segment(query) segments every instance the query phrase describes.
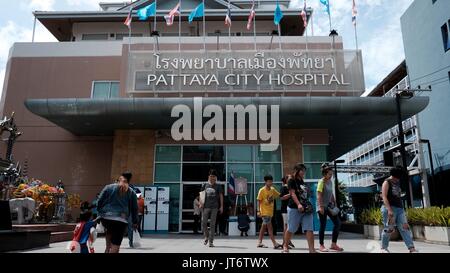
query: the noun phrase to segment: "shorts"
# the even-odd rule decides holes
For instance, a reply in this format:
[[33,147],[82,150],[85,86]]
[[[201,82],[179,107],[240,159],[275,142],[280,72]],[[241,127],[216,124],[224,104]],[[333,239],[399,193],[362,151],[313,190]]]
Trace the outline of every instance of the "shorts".
[[287,225],[288,223],[287,218],[288,220],[287,213],[282,213],[283,225]]
[[266,225],[271,223],[272,217],[270,216],[262,216],[262,218],[263,224],[264,224]]
[[120,246],[122,242],[125,231],[127,229],[128,225],[129,224],[119,221],[105,219],[101,219],[101,223],[102,223],[105,229],[106,233],[106,235],[111,237],[111,242],[113,245]]
[[287,230],[291,233],[296,233],[298,229],[300,223],[301,223],[303,232],[309,231],[313,231],[313,214],[311,213],[302,213],[297,210],[299,209],[293,209],[288,207],[287,214],[288,222],[288,226]]

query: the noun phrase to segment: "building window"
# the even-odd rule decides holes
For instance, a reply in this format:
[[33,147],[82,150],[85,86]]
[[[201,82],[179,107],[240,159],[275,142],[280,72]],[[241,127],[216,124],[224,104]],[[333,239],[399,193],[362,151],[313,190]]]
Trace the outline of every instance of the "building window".
[[94,81],[93,84],[91,97],[97,99],[99,99],[118,98],[119,96],[120,83],[117,81]]
[[95,41],[108,40],[108,34],[82,34],[82,40],[85,41]]
[[445,23],[441,28],[442,35],[443,41],[443,45],[446,52],[449,50],[450,50],[450,46],[449,31],[449,26],[448,26],[450,23]]
[[306,175],[305,179],[319,179],[322,177],[321,170],[321,166],[324,162],[328,162],[328,145],[303,145],[303,154],[304,164],[306,165],[307,169]]

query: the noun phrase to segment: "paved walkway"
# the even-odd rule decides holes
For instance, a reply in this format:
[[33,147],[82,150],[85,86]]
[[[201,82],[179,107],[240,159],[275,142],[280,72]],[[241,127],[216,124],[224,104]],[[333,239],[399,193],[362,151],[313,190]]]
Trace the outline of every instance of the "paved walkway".
[[[142,238],[142,247],[133,249],[128,246],[128,239],[124,238],[121,249],[121,253],[223,253],[279,253],[282,251],[271,248],[263,249],[256,247],[257,237],[217,237],[215,241],[215,248],[210,248],[203,245],[202,236],[198,236],[178,234],[170,234],[168,235],[153,235]],[[345,252],[356,253],[379,252],[379,245],[378,241],[365,239],[361,234],[342,233],[339,240],[339,245],[345,249]],[[421,242],[415,242],[417,249],[422,253],[450,253],[450,246],[432,244]],[[23,252],[30,253],[68,253],[67,248],[68,242],[51,244],[49,248],[36,249]],[[296,247],[290,253],[307,253],[308,250],[305,236],[295,236],[293,242]],[[391,242],[389,250],[393,253],[406,253],[408,252],[403,242]],[[99,238],[94,245],[97,252],[103,252],[105,248],[105,242],[104,238]],[[266,237],[264,242],[267,246],[271,246],[270,238]],[[330,244],[330,237],[327,235],[325,243]],[[281,236],[277,236],[277,241],[281,243]],[[316,236],[316,248],[318,248],[318,240]]]

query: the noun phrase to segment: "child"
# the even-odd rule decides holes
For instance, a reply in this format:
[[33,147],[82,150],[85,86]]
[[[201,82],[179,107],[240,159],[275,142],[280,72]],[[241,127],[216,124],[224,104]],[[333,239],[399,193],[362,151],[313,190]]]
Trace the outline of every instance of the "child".
[[246,237],[249,234],[247,233],[250,228],[250,221],[251,221],[248,215],[246,208],[244,207],[245,208],[240,208],[238,214],[238,228],[241,232],[241,237],[244,236],[244,232]]
[[80,253],[94,253],[94,249],[92,245],[96,239],[95,222],[91,220],[92,213],[89,211],[85,211],[80,214],[80,221],[75,228],[74,232],[74,236],[71,243],[70,248],[70,252],[75,252],[78,243],[80,249]]
[[259,235],[259,239],[257,247],[260,248],[268,248],[262,242],[265,231],[267,229],[271,240],[273,244],[274,249],[278,249],[282,247],[282,245],[276,242],[273,234],[273,230],[271,221],[273,216],[274,206],[274,200],[280,196],[280,194],[273,186],[272,188],[273,182],[273,178],[270,174],[264,177],[265,182],[265,186],[260,189],[258,195],[257,199],[259,204],[258,216],[263,220]]

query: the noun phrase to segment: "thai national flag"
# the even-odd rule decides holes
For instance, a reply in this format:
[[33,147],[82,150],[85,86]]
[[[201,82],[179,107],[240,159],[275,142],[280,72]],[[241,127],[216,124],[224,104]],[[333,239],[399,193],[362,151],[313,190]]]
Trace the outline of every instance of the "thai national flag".
[[252,26],[253,20],[256,14],[255,9],[255,2],[254,0],[250,11],[250,13],[248,18],[247,29],[248,30],[250,30]]
[[227,13],[225,19],[225,25],[229,27],[231,27],[232,23],[231,17],[231,13],[230,8],[228,8]]
[[124,23],[124,24],[130,29],[132,21],[132,14],[133,10],[131,8],[126,19]]
[[357,10],[355,0],[353,0],[352,13],[352,22],[354,26],[356,26],[356,22]]
[[173,25],[174,19],[175,16],[180,14],[180,1],[169,13],[169,14],[164,16],[165,20],[166,20],[166,24],[169,26]]
[[228,193],[234,195],[235,193],[235,185],[234,174],[235,173],[231,172],[230,177],[228,183]]
[[305,29],[307,26],[307,17],[306,6],[307,8],[306,4],[306,0],[304,0],[304,5],[303,9],[301,13],[301,15]]

